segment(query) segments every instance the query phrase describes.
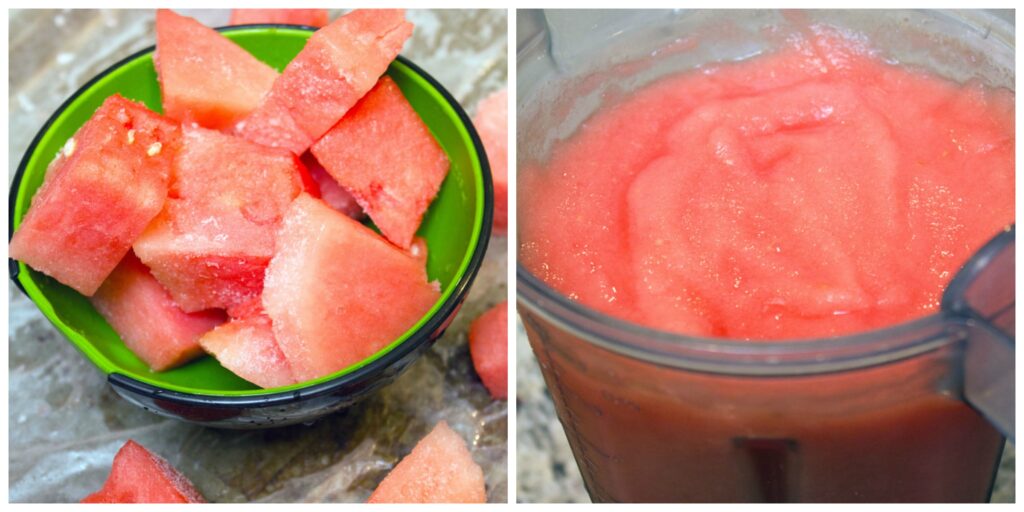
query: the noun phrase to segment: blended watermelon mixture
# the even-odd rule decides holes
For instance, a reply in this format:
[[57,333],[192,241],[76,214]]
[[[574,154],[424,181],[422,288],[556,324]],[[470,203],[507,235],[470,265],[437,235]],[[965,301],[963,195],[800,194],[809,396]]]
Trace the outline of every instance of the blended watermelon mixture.
[[1014,221],[1014,92],[950,81],[924,71],[883,60],[860,38],[850,38],[820,25],[792,38],[781,50],[734,63],[708,66],[658,80],[592,115],[571,138],[557,144],[547,162],[526,167],[520,175],[520,260],[532,272],[567,297],[602,312],[651,327],[689,335],[752,339],[794,339],[846,334],[896,324],[936,312],[945,287],[974,251]]

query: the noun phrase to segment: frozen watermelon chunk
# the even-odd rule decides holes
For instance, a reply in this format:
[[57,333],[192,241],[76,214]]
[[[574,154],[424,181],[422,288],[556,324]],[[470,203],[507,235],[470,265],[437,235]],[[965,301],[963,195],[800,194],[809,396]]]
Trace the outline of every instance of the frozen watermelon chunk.
[[262,288],[265,269],[274,253],[277,226],[287,206],[302,191],[301,165],[296,157],[287,151],[260,146],[230,135],[198,127],[183,128],[182,147],[173,164],[173,175],[165,208],[134,244],[135,252],[183,309],[189,312],[212,308],[228,309],[258,296]]
[[215,129],[230,129],[240,119],[254,110],[270,89],[278,75],[277,71],[262,62],[224,36],[193,19],[161,8],[156,14],[156,28],[157,40],[155,64],[163,98],[163,108],[166,116],[185,123],[195,122],[202,126]]
[[482,469],[472,458],[464,440],[442,420],[436,427],[413,448],[412,452],[400,461],[383,480],[369,498],[368,503],[482,503],[486,502],[485,485]]
[[224,322],[226,318],[223,311],[211,310],[193,313],[184,313],[174,302],[169,294],[135,255],[130,251],[91,298],[92,304],[120,336],[128,348],[155,371],[161,371],[180,365],[203,353],[197,341],[203,334]]
[[303,154],[302,161],[308,170],[310,176],[317,185],[319,195],[329,206],[354,219],[359,220],[365,218],[365,214],[353,196],[330,175],[309,151]]
[[469,343],[472,361],[477,372],[485,386],[493,397],[499,399],[507,399],[507,386],[508,316],[507,301],[504,301],[490,309],[472,322],[469,333]]
[[310,26],[319,28],[329,24],[329,15],[327,9],[232,9],[229,25],[258,24],[289,24]]
[[116,454],[110,475],[101,489],[82,500],[83,503],[205,503],[204,499],[187,478],[162,458],[153,454],[130,439]]
[[239,304],[227,309],[228,316],[233,319],[242,319],[252,316],[264,314],[262,304],[262,296],[257,296],[243,303]]
[[448,171],[448,159],[423,122],[391,78],[385,76],[348,114],[313,146],[311,151],[328,172],[351,193],[381,231],[393,243],[404,248],[408,248],[426,210],[436,195]]
[[390,9],[354,10],[314,33],[300,53],[291,61],[257,110],[239,122],[235,128],[238,134],[254,142],[273,147],[281,147],[300,155],[325,133],[364,95],[371,89],[397,55],[412,32],[412,24],[406,21],[402,10]]
[[19,260],[88,296],[93,294],[126,254],[135,240],[161,209],[166,198],[172,158],[178,145],[179,131],[177,126],[139,104],[115,94],[105,100],[103,104],[66,144],[49,167],[44,181],[32,200],[31,206],[10,243],[10,257]]
[[[222,366],[244,379],[263,388],[271,388],[289,385],[296,382],[290,367],[279,347],[274,336],[270,319],[258,308],[249,307],[244,313],[246,317],[233,319],[229,322],[205,334],[199,341],[203,349],[216,358]],[[251,304],[258,304],[257,300]]]
[[490,166],[494,191],[494,207],[493,226],[496,233],[503,234],[507,231],[508,201],[507,196],[508,184],[507,161],[507,147],[508,133],[507,88],[493,93],[479,103],[473,121],[475,127],[483,143]]
[[428,283],[423,261],[392,245],[368,228],[329,207],[319,200],[302,193],[289,207],[278,234],[278,249],[267,270],[262,303],[273,324],[274,334],[298,381],[310,380],[343,369],[375,353],[414,325],[435,303],[439,295],[436,285]]

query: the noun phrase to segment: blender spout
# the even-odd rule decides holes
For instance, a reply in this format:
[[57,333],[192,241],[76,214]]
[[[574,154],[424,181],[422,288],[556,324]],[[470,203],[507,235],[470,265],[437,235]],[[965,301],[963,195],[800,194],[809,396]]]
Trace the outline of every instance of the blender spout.
[[942,301],[942,311],[952,321],[965,326],[965,342],[963,358],[963,398],[1009,439],[1014,441],[1015,419],[1015,227],[1011,225],[990,241],[969,260],[948,286]]

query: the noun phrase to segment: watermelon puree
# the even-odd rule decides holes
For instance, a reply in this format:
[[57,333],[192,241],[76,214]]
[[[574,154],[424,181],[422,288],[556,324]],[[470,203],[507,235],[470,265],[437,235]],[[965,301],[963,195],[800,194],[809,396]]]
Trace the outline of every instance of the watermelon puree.
[[[573,136],[556,144],[547,163],[526,167],[519,175],[520,259],[529,270],[563,294],[603,313],[677,333],[747,339],[797,339],[851,333],[914,319],[936,311],[942,289],[972,252],[1014,219],[1014,102],[1012,92],[950,82],[908,67],[885,63],[861,46],[819,29],[774,53],[663,78],[596,112]],[[759,377],[691,372],[648,363],[600,348],[523,306],[519,311],[590,495],[595,501],[738,502],[957,502],[986,501],[1003,442],[1000,434],[957,398],[959,354],[955,345],[896,362],[848,371],[799,376]]]
[[935,312],[945,286],[960,267],[983,244],[1014,220],[1014,93],[971,83],[960,85],[912,68],[887,64],[860,45],[820,27],[808,38],[794,38],[787,49],[737,63],[712,66],[662,79],[594,115],[570,139],[556,146],[548,163],[521,172],[522,206],[520,259],[527,268],[562,293],[599,311],[653,327],[684,334],[749,339],[790,339],[846,334],[903,322]]

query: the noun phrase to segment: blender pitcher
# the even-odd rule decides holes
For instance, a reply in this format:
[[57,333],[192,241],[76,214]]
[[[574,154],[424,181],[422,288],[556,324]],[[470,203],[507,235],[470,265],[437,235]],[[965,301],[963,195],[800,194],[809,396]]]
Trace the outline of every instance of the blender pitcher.
[[[612,318],[567,299],[521,265],[517,268],[519,312],[591,498],[601,502],[977,502],[988,501],[1005,438],[1014,439],[1014,228],[1010,226],[977,252],[948,285],[939,312],[918,320],[860,334],[809,341],[752,343],[674,335]],[[668,74],[706,62],[751,56],[767,44],[758,28],[767,23],[785,23],[790,14],[766,11],[519,12],[517,134],[519,162],[543,161],[555,140],[569,136],[604,100]],[[800,16],[862,31],[899,61],[924,66],[958,82],[974,77],[996,86],[1013,87],[1013,26],[998,16],[987,12],[805,11]],[[519,194],[519,215],[530,215],[528,193]]]

